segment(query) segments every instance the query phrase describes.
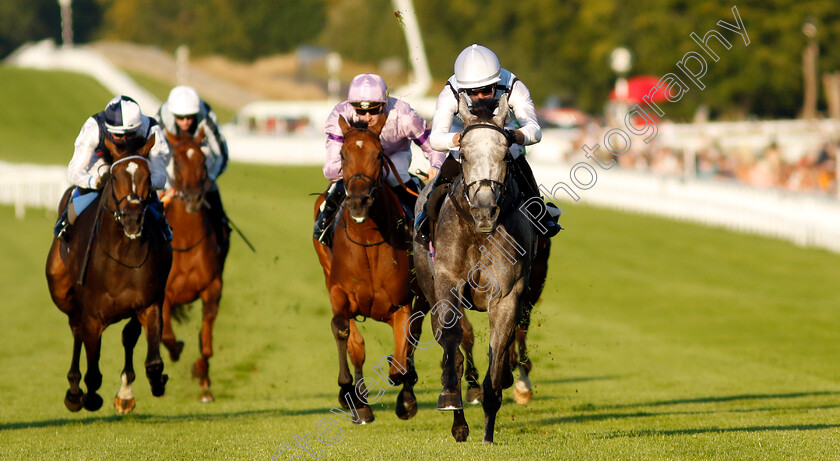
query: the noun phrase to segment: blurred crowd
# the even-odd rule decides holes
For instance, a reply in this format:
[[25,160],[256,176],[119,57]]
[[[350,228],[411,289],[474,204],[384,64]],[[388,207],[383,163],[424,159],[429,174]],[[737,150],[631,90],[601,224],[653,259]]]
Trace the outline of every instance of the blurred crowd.
[[[683,148],[674,148],[656,139],[651,143],[633,142],[627,152],[615,159],[621,169],[651,172],[657,174],[685,178],[693,177],[706,180],[733,181],[759,188],[770,188],[837,195],[837,153],[840,148],[840,141],[826,136],[815,148],[796,153],[786,152],[776,143],[771,141],[759,149],[744,146],[722,147],[720,143],[711,141],[704,147],[689,152]],[[581,148],[585,144],[592,146],[597,143],[603,147],[603,127],[594,122],[582,130],[567,160],[571,162],[587,161]]]

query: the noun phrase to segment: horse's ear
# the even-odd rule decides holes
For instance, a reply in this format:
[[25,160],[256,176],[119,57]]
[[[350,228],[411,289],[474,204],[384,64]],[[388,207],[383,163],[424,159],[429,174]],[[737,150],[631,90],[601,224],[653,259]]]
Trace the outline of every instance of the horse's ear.
[[171,146],[174,146],[178,144],[178,137],[174,134],[167,130],[164,130],[166,138],[167,138],[168,142]]
[[460,92],[459,97],[459,114],[462,120],[465,127],[475,124],[479,118],[472,114],[469,108],[466,95]]
[[154,145],[156,141],[156,135],[153,133],[148,139],[146,143],[143,148],[136,154],[149,159],[149,153]]
[[201,144],[204,140],[205,136],[206,135],[204,126],[202,126],[199,130],[194,139],[197,144]]
[[111,162],[121,159],[120,150],[116,145],[107,134],[104,138],[104,143],[107,150],[111,158]]
[[338,123],[343,135],[350,131],[351,127],[350,125],[344,117],[343,115],[339,115]]
[[498,100],[498,113],[493,117],[492,121],[497,127],[504,128],[505,123],[509,110],[508,97],[506,93]]
[[368,127],[368,129],[374,133],[378,136],[379,136],[386,122],[387,117],[385,115],[384,110],[382,114],[378,119],[378,120],[376,124]]

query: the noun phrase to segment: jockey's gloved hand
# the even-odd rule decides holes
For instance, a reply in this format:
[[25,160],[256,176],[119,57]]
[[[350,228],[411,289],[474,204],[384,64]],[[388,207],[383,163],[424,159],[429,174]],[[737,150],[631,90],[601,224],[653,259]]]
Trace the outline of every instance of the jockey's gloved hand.
[[517,144],[515,130],[505,129],[504,131],[509,146],[514,145],[512,144]]

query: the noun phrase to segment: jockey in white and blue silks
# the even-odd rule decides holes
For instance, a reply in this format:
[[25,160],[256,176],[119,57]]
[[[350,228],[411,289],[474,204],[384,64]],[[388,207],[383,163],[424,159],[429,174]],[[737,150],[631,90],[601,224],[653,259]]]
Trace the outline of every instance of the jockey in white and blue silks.
[[[176,86],[170,92],[167,101],[162,104],[157,113],[156,119],[163,129],[177,137],[182,133],[189,133],[193,138],[203,127],[205,136],[201,149],[205,157],[205,163],[209,184],[204,196],[208,206],[207,211],[217,237],[217,242],[223,242],[228,238],[230,231],[216,180],[227,168],[229,156],[227,143],[219,128],[217,116],[210,106],[200,98],[196,90],[189,86]],[[174,162],[170,162],[167,167],[167,188],[172,187],[172,178],[174,178]]]
[[[65,238],[68,230],[78,216],[98,195],[98,191],[104,186],[102,177],[110,167],[110,156],[104,142],[107,137],[118,146],[128,145],[138,148],[142,147],[153,134],[155,142],[149,153],[149,165],[151,176],[151,185],[154,190],[163,190],[167,179],[166,168],[171,153],[160,128],[155,120],[142,114],[139,105],[129,96],[117,96],[108,102],[104,110],[87,119],[75,141],[74,153],[68,167],[68,179],[76,186],[70,202],[57,223],[54,230],[57,238]],[[167,238],[171,240],[171,235],[156,194],[153,194],[155,201],[149,209],[162,223],[162,230]]]
[[[334,215],[345,195],[342,177],[340,153],[343,141],[343,135],[338,123],[339,117],[343,116],[350,124],[361,121],[373,126],[379,122],[379,117],[387,117],[379,137],[385,155],[391,160],[404,184],[417,193],[422,189],[422,182],[408,171],[412,158],[410,147],[412,142],[418,145],[429,161],[432,169],[436,171],[443,162],[445,155],[432,149],[428,140],[429,132],[426,122],[407,102],[388,96],[384,80],[377,74],[360,74],[355,77],[349,87],[347,100],[336,105],[326,121],[326,158],[323,170],[324,176],[332,183],[327,190],[327,196],[318,215],[313,234],[322,243],[329,245],[331,236],[328,231]],[[390,170],[384,181],[393,189],[411,219],[417,197],[403,188]]]
[[[461,51],[454,64],[454,73],[438,96],[430,137],[430,145],[437,151],[450,152],[433,183],[435,188],[443,184],[451,183],[460,172],[459,153],[460,138],[464,127],[459,115],[459,97],[466,94],[468,106],[478,99],[498,99],[507,93],[510,110],[505,127],[511,145],[509,149],[514,161],[510,170],[519,188],[527,198],[540,197],[539,189],[524,155],[524,146],[535,144],[541,140],[541,129],[538,123],[534,105],[527,86],[507,69],[501,68],[498,58],[491,50],[481,45],[474,44]],[[539,220],[547,230],[546,236],[554,236],[560,229],[557,220],[560,212],[551,203]],[[422,239],[428,239],[430,231],[425,208],[417,217],[415,224],[416,230]]]

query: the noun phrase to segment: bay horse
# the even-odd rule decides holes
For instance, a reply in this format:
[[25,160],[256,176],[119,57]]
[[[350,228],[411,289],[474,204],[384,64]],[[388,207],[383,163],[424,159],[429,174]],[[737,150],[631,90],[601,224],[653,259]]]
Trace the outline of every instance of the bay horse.
[[513,375],[509,367],[510,349],[517,325],[524,313],[524,300],[538,239],[536,231],[526,217],[517,210],[518,185],[508,173],[510,158],[508,141],[503,126],[509,110],[506,94],[498,102],[498,115],[493,115],[492,107],[476,102],[472,114],[463,95],[459,99],[459,113],[465,127],[461,139],[461,175],[452,185],[439,213],[434,241],[435,257],[433,262],[428,246],[419,239],[414,239],[414,256],[418,279],[431,307],[433,334],[443,349],[442,391],[436,408],[453,412],[452,434],[456,441],[466,441],[470,430],[464,416],[461,394],[461,378],[465,360],[459,349],[462,342],[462,310],[468,308],[488,312],[490,329],[489,364],[482,386],[482,403],[485,415],[484,442],[493,443],[496,415],[502,403],[502,390],[513,385]]
[[[337,345],[339,361],[339,401],[343,407],[353,410],[353,423],[365,424],[375,420],[370,405],[381,399],[382,388],[402,384],[402,390],[398,393],[395,412],[400,419],[411,419],[418,410],[413,388],[417,380],[413,358],[414,348],[405,333],[412,310],[412,300],[416,309],[428,309],[423,297],[414,295],[420,290],[411,288],[410,231],[398,198],[384,182],[384,153],[378,137],[386,120],[381,116],[378,123],[369,127],[352,126],[341,116],[338,121],[344,138],[341,152],[342,172],[347,193],[345,202],[337,215],[332,249],[313,239],[313,243],[323,270],[332,310],[331,328]],[[369,396],[367,387],[377,381],[362,374],[365,357],[364,341],[356,325],[359,318],[363,321],[368,318],[387,323],[394,330],[394,354],[382,358],[374,369],[387,384],[381,386],[377,397]],[[419,338],[421,322],[413,322],[408,326],[414,336]],[[323,193],[315,202],[315,216],[324,198]],[[355,369],[355,378],[349,373],[348,355]],[[382,369],[390,362],[388,376]]]
[[[165,284],[172,261],[170,244],[166,241],[156,219],[150,216],[149,206],[156,198],[152,189],[148,155],[155,141],[153,135],[137,153],[128,148],[120,148],[106,138],[105,143],[112,161],[109,172],[103,176],[104,185],[99,196],[89,205],[93,210],[81,214],[70,229],[69,243],[57,238],[53,240],[46,262],[46,276],[52,300],[61,311],[68,315],[74,342],[70,371],[67,376],[70,386],[63,403],[72,412],[83,408],[96,412],[104,402],[97,392],[102,382],[99,364],[101,336],[106,327],[123,319],[129,319],[122,332],[122,342],[125,353],[125,365],[121,375],[122,385],[113,402],[118,412],[127,414],[135,407],[135,400],[131,386],[135,378],[133,366],[133,350],[143,326],[147,340],[146,372],[154,397],[163,396],[168,376],[163,373],[164,365],[159,352]],[[84,380],[88,392],[83,393],[79,385],[81,378],[79,363],[82,343],[88,360]],[[65,192],[59,206],[59,215],[68,204],[73,187]]]
[[199,334],[200,356],[192,366],[192,375],[199,379],[200,392],[199,399],[203,402],[210,402],[214,400],[210,387],[209,370],[209,358],[213,355],[212,342],[212,328],[218,312],[223,283],[222,276],[230,240],[218,241],[211,222],[205,200],[205,193],[211,185],[201,147],[205,134],[203,127],[194,137],[189,133],[183,133],[179,136],[166,132],[167,139],[172,149],[172,160],[174,167],[173,195],[165,201],[165,211],[168,221],[173,229],[173,261],[166,287],[166,295],[163,305],[163,325],[162,342],[168,350],[173,361],[179,360],[185,342],[177,340],[172,325],[172,317],[180,318],[183,306],[200,298],[202,302],[202,324]]

